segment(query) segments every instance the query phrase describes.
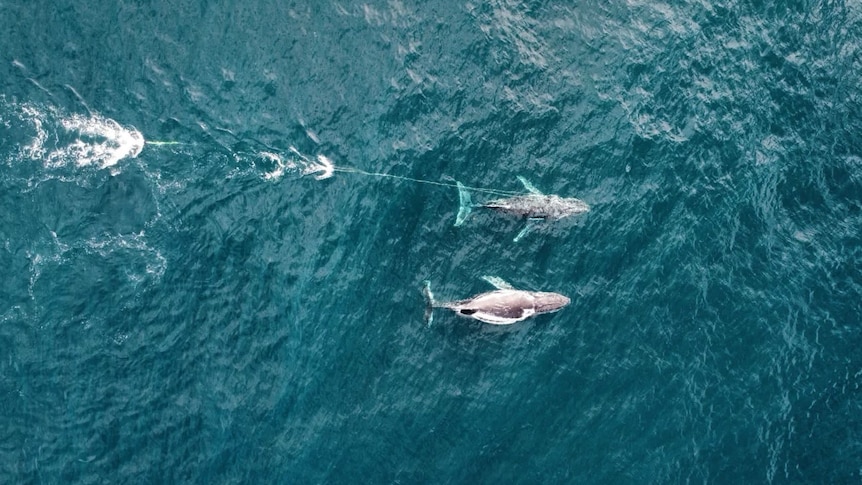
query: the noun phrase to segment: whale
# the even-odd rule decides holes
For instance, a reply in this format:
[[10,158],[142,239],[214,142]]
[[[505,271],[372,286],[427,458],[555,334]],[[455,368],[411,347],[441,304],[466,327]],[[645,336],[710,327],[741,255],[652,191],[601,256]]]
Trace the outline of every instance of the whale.
[[526,225],[514,239],[516,243],[525,236],[539,223],[547,221],[554,221],[590,211],[590,207],[584,200],[544,194],[522,176],[517,177],[527,191],[526,194],[493,200],[480,204],[473,204],[471,195],[466,187],[459,182],[455,182],[459,192],[460,205],[454,226],[461,226],[471,213],[473,208],[486,208],[502,213],[526,219]]
[[429,327],[433,320],[433,309],[438,308],[445,308],[453,311],[460,316],[495,325],[508,325],[519,322],[536,315],[555,312],[561,309],[570,303],[570,299],[563,295],[552,292],[537,292],[520,290],[516,289],[502,279],[492,276],[486,276],[482,278],[497,289],[465,299],[446,302],[439,302],[435,300],[429,281],[424,282],[424,293],[426,301],[425,321]]

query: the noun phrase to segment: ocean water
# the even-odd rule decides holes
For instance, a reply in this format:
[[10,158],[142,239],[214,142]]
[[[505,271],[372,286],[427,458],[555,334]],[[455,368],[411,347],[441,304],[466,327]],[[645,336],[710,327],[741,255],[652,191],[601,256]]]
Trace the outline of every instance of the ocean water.
[[[513,0],[321,2],[237,1],[10,1],[0,1],[0,429],[0,483],[860,483],[862,472],[862,5],[854,1],[518,2]],[[422,282],[429,279],[439,299],[462,299],[489,289],[482,275],[497,275],[521,289],[556,291],[573,299],[566,309],[506,327],[490,326],[437,309],[432,326],[425,326]],[[543,226],[514,244],[523,222],[478,210],[463,227],[453,227],[459,199],[453,184],[520,192],[519,175],[546,192],[589,202],[590,213]],[[442,185],[367,174],[388,174]]]

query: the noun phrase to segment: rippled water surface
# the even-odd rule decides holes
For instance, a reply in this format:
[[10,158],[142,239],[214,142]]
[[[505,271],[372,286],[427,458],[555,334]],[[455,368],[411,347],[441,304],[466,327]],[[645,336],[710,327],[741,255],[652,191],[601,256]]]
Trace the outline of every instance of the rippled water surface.
[[[559,2],[467,1],[278,2],[274,1],[35,2],[0,2],[0,320],[0,482],[18,483],[857,483],[862,477],[862,9],[857,2],[616,2],[567,6]],[[520,289],[560,292],[573,300],[564,310],[500,328],[437,310],[432,327],[424,325],[423,281],[429,280],[439,300],[462,299],[491,289],[482,275],[498,276]],[[580,198],[592,207],[586,214],[539,226],[516,243],[524,221],[477,209],[462,227],[453,226],[460,202],[455,180],[473,188],[475,202],[523,190],[518,175],[548,194]]]

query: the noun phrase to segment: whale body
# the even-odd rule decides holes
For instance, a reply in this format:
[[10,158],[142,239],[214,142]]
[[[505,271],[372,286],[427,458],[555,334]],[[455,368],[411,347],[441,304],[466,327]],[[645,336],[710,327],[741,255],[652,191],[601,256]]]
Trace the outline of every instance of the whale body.
[[497,277],[483,277],[498,288],[493,291],[482,293],[467,299],[448,302],[436,302],[430,289],[430,283],[426,281],[424,290],[427,303],[426,320],[430,326],[433,308],[446,308],[455,312],[460,316],[470,318],[491,324],[500,325],[507,325],[515,323],[536,315],[558,311],[570,303],[570,299],[563,295],[552,292],[537,292],[518,290]]
[[581,199],[561,197],[557,195],[545,195],[524,178],[519,176],[518,178],[529,193],[489,201],[478,205],[474,205],[469,190],[458,181],[457,185],[459,192],[459,211],[456,218],[455,226],[459,226],[464,223],[474,207],[487,208],[503,213],[526,219],[527,224],[513,240],[517,242],[532,230],[536,224],[546,221],[553,221],[590,211],[589,205]]
[[566,198],[555,195],[531,194],[522,195],[481,203],[481,207],[492,209],[504,213],[529,219],[556,220],[589,211],[589,205],[579,199],[573,198]]

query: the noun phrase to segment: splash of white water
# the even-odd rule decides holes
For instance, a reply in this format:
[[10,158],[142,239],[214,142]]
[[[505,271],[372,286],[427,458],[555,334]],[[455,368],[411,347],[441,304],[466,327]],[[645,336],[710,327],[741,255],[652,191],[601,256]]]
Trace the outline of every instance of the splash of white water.
[[263,158],[267,165],[275,165],[272,169],[264,172],[264,179],[269,180],[280,180],[286,172],[293,172],[298,173],[300,177],[308,175],[313,175],[316,180],[322,180],[331,177],[335,171],[335,167],[332,161],[327,157],[323,155],[318,155],[316,161],[311,159],[300,152],[294,147],[290,145],[289,150],[299,158],[297,159],[287,159],[278,154],[270,152],[259,152],[258,155]]
[[31,123],[35,134],[31,142],[22,147],[22,155],[30,159],[42,161],[46,167],[55,168],[73,164],[78,167],[95,166],[102,168],[114,167],[122,159],[137,157],[143,149],[145,142],[143,135],[133,127],[125,127],[113,120],[96,114],[88,116],[74,114],[68,115],[53,107],[42,107],[32,104],[24,104],[19,107],[22,117]]

